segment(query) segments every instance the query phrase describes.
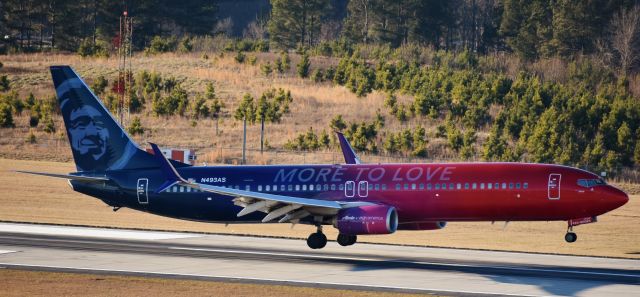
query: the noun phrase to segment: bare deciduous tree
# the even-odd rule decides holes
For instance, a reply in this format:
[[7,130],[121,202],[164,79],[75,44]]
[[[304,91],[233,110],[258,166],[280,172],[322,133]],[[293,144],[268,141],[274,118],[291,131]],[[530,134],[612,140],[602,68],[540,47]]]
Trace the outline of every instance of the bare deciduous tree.
[[620,67],[620,73],[624,75],[630,70],[632,70],[635,65],[640,59],[640,5],[635,5],[633,8],[625,9],[614,15],[610,25],[612,33],[611,36],[611,45],[618,59],[618,63]]
[[267,29],[266,25],[266,21],[261,20],[257,19],[258,20],[253,21],[247,25],[247,26],[243,31],[243,36],[244,38],[255,39],[263,39],[266,37]]

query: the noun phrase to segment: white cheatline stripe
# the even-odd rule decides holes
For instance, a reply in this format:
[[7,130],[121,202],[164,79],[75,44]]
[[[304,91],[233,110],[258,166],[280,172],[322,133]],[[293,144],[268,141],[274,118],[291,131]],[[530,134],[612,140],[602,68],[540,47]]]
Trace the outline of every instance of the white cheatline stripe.
[[7,250],[0,250],[0,254],[3,254],[14,253],[17,251]]
[[203,237],[199,234],[195,234],[172,232],[146,231],[112,229],[85,227],[56,226],[46,225],[6,223],[0,223],[0,232],[18,233],[27,234],[56,235],[100,238],[108,238],[140,240],[153,240],[176,239],[184,238]]
[[[414,261],[392,260],[383,260],[386,262],[391,263],[412,264],[435,265],[454,267],[485,268],[500,269],[519,271],[563,273],[570,273],[586,275],[594,275],[620,277],[636,277],[640,278],[640,274],[625,274],[615,273],[593,272],[572,270],[537,268],[528,268],[509,266],[497,266],[476,264],[478,265],[450,263],[434,262]],[[375,262],[382,261],[379,259],[360,257],[343,257],[335,256],[309,255],[289,253],[282,253],[251,251],[240,251],[220,249],[194,248],[178,247],[168,247],[168,249],[181,250],[202,251],[226,253],[262,255],[293,257],[300,258],[325,259],[340,260],[350,260]]]
[[313,281],[293,280],[265,278],[215,275],[163,272],[158,272],[138,270],[126,270],[98,268],[59,266],[26,264],[4,263],[0,261],[0,265],[23,267],[55,269],[62,269],[91,272],[109,272],[122,273],[145,274],[153,276],[172,276],[210,278],[221,279],[234,280],[253,281],[266,282],[285,283],[303,285],[318,285],[344,287],[357,287],[365,289],[369,288],[374,290],[376,289],[399,290],[433,292],[469,294],[484,295],[511,296],[536,297],[547,295],[537,295],[515,294],[477,291],[437,289],[429,288],[420,288],[397,286],[369,285],[365,284]]

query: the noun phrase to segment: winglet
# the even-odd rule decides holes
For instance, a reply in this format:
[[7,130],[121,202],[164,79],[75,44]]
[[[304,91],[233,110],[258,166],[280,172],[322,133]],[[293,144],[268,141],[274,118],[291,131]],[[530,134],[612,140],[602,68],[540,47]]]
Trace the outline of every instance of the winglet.
[[180,182],[189,183],[185,179],[181,177],[175,168],[167,158],[163,155],[161,151],[157,145],[153,143],[149,143],[153,150],[155,158],[157,159],[161,166],[161,168],[166,177],[166,181],[156,190],[156,193],[159,193],[169,188],[175,184]]
[[336,132],[345,160],[345,164],[361,164],[361,161],[359,157],[355,152],[345,137],[341,132]]

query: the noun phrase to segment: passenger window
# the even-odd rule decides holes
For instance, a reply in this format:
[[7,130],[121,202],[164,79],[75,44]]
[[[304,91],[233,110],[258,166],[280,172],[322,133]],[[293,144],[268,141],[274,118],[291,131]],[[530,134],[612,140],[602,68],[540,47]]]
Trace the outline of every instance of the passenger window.
[[490,191],[492,188],[492,183],[487,183],[487,187]]
[[502,183],[502,189],[506,189],[506,183]]
[[409,185],[405,183],[404,186],[404,190],[408,190],[409,189]]
[[262,191],[262,185],[258,185],[258,191]]
[[317,191],[321,191],[321,189],[322,189],[320,184],[316,184],[316,189]]
[[270,191],[270,185],[266,185],[266,190],[267,192]]
[[423,183],[421,183],[420,182],[419,187],[420,190],[424,190],[424,188],[425,188]]
[[312,184],[310,185],[309,186],[309,190],[312,191],[314,190],[314,185]]
[[293,190],[293,186],[291,185],[287,185],[287,189],[288,191],[292,191]]
[[432,184],[428,183],[430,184],[427,184],[427,190],[430,190],[428,191],[432,190]]
[[331,184],[331,189],[332,191],[336,190],[336,185],[335,184]]
[[281,185],[280,188],[281,191],[285,191],[285,185]]
[[251,191],[251,186],[250,185],[246,185],[245,188],[246,191]]
[[380,185],[379,184],[375,184],[375,189],[377,192],[380,188]]
[[241,188],[239,187],[241,186],[237,185],[236,184],[235,189],[239,189],[238,190]]
[[496,190],[500,189],[499,183],[495,183],[494,189],[495,188]]
[[295,187],[295,191],[300,191],[300,185],[296,184]]
[[520,189],[521,188],[521,184],[520,183],[516,183],[516,189]]
[[525,182],[523,185],[523,188],[526,189],[528,188],[528,183]]
[[373,190],[373,184],[368,184],[368,188],[369,190]]
[[447,187],[446,183],[442,183],[442,187],[440,187],[444,190],[448,189],[447,188]]
[[485,187],[485,184],[483,183],[480,184],[480,188],[482,191]]
[[324,184],[323,187],[324,191],[328,191],[329,187],[328,188],[328,184]]
[[411,185],[411,189],[413,190],[416,190],[416,184],[415,183]]
[[307,190],[307,186],[308,185],[304,184],[302,186],[302,191],[306,191]]
[[452,183],[449,184],[449,189],[452,190],[454,189],[454,184]]
[[344,185],[343,184],[339,184],[339,187],[338,187],[340,191],[343,191],[344,189]]
[[457,183],[456,188],[456,189],[460,190],[462,186],[461,183]]
[[477,184],[475,183],[472,184],[472,189],[476,190],[475,189],[477,188]]
[[440,188],[440,184],[436,183],[435,186],[435,190],[439,190]]
[[383,191],[387,189],[387,188],[386,184],[382,184],[382,189]]
[[466,191],[467,190],[469,189],[469,183],[465,183],[464,187]]
[[509,183],[509,189],[513,189],[514,187],[514,183]]
[[401,189],[401,185],[400,184],[396,184],[395,188],[397,189],[395,190],[400,190]]

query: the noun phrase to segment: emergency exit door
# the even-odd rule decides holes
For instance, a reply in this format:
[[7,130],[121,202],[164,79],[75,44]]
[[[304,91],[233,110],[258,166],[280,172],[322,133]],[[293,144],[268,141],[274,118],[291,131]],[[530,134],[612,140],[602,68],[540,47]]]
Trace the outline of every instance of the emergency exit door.
[[548,184],[548,199],[560,199],[560,191],[561,175],[559,174],[551,174],[549,175]]
[[148,204],[148,179],[146,178],[142,178],[137,180],[137,194],[138,202],[141,204]]

